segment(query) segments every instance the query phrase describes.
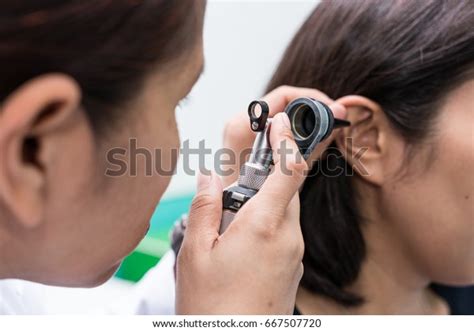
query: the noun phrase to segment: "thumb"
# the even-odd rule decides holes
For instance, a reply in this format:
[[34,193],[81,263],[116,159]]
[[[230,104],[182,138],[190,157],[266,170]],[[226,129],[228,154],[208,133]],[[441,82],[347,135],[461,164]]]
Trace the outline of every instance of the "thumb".
[[194,246],[198,246],[205,249],[210,249],[219,235],[219,230],[222,213],[222,197],[223,189],[219,178],[216,174],[211,172],[209,176],[202,173],[198,174],[198,179],[197,192],[192,202],[190,210],[188,222],[185,234],[185,241]]
[[274,164],[273,172],[269,176],[258,193],[255,198],[261,206],[270,206],[274,213],[281,217],[276,217],[272,220],[267,220],[267,222],[277,222],[283,220],[289,204],[300,187],[304,180],[307,169],[307,165],[300,153],[292,134],[288,117],[285,113],[278,113],[273,119],[270,134],[270,143],[272,147]]

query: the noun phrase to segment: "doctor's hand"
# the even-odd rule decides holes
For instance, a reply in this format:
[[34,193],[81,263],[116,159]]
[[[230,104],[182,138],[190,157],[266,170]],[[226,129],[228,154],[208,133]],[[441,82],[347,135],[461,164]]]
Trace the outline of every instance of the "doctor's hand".
[[[225,128],[224,133],[223,147],[232,151],[236,157],[234,162],[230,164],[222,165],[222,168],[226,174],[222,179],[225,188],[236,181],[238,177],[241,165],[245,162],[249,155],[256,133],[250,129],[249,118],[247,112],[241,112],[228,121]],[[309,97],[323,102],[329,106],[336,118],[343,119],[346,117],[346,109],[342,104],[335,102],[324,93],[315,89],[286,86],[280,86],[269,93],[261,99],[269,104],[270,117],[274,116],[278,113],[283,112],[287,105],[296,98],[305,97]],[[333,132],[331,136],[317,146],[306,162],[310,165],[321,156],[322,152],[326,149],[333,140],[337,132]]]
[[299,153],[290,130],[288,117],[284,114],[278,114],[274,118],[270,135],[271,146],[286,146],[285,158],[274,151],[275,168],[258,193],[244,205],[236,215],[234,220],[223,234],[219,236],[219,229],[222,212],[222,185],[218,176],[214,174],[208,177],[201,175],[198,181],[198,191],[193,201],[183,242],[177,260],[177,269],[176,308],[178,314],[292,314],[294,308],[296,292],[303,271],[302,260],[304,245],[299,222],[299,204],[298,189],[302,183],[307,166]]

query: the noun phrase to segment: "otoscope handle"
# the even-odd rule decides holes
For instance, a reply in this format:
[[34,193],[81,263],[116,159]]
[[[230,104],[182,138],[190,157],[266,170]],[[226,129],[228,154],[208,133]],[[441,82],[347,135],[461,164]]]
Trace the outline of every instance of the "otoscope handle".
[[233,220],[235,215],[246,202],[256,194],[258,190],[256,190],[241,186],[239,184],[228,188],[223,192],[223,211],[219,233],[222,234],[227,228]]
[[[251,128],[257,135],[248,161],[241,168],[237,185],[226,189],[223,194],[223,211],[219,233],[222,234],[227,228],[233,220],[235,215],[245,203],[259,191],[269,174],[273,162],[272,155],[272,151],[269,140],[269,132],[271,125],[271,121],[268,117],[268,105],[262,101],[253,101],[249,107],[249,113]],[[255,108],[258,104],[263,112],[258,117],[255,112]]]
[[223,212],[221,223],[219,231],[219,234],[221,234],[226,231],[227,227],[230,225],[234,218],[236,213],[230,210],[226,209],[224,209]]

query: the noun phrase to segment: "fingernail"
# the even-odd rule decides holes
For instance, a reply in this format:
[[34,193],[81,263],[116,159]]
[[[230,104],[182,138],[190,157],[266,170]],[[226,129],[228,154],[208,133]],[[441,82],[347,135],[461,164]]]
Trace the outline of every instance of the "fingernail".
[[331,108],[333,112],[335,117],[341,119],[345,119],[347,115],[347,110],[345,106],[339,103],[336,102],[332,104],[331,105],[330,109]]
[[211,177],[210,175],[203,173],[207,170],[204,170],[198,174],[197,189],[199,191],[200,191],[208,187],[209,187],[210,183]]

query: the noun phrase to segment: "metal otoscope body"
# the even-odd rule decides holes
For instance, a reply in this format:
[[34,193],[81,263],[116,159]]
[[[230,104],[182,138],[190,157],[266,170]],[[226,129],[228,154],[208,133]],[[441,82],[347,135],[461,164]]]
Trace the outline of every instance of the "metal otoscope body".
[[[250,128],[257,133],[249,159],[241,168],[237,185],[225,189],[223,195],[223,215],[220,228],[220,233],[224,232],[233,220],[236,214],[242,206],[258,192],[270,173],[273,164],[272,151],[269,140],[269,135],[271,128],[271,119],[268,119],[269,107],[264,101],[254,101],[250,103],[248,111],[250,119]],[[301,154],[306,159],[320,142],[327,138],[335,128],[350,125],[347,121],[335,119],[329,107],[323,103],[310,98],[300,98],[293,100],[285,109],[285,113],[289,116],[292,132]]]

